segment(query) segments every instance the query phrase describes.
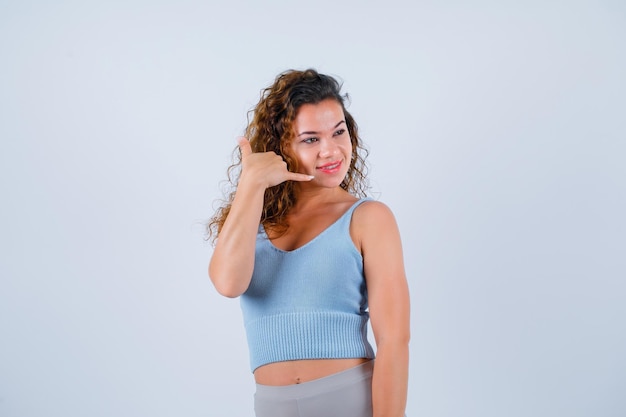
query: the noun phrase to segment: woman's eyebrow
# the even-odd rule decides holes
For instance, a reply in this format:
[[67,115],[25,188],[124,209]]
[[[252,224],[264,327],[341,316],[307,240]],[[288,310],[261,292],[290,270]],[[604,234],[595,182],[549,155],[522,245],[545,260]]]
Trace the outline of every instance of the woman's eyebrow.
[[[316,134],[319,132],[313,131],[306,131],[298,134],[297,137],[302,136],[300,135],[311,134]],[[332,129],[336,129],[338,127],[343,123],[345,123],[345,120],[342,120],[336,124]]]

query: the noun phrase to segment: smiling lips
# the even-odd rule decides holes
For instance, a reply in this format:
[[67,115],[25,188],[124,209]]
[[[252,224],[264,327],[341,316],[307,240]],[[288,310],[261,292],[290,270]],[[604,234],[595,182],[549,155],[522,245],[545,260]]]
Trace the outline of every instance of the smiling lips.
[[342,162],[340,159],[339,161],[335,161],[321,166],[317,167],[317,171],[318,170],[325,173],[329,173],[329,174],[337,172],[341,168]]

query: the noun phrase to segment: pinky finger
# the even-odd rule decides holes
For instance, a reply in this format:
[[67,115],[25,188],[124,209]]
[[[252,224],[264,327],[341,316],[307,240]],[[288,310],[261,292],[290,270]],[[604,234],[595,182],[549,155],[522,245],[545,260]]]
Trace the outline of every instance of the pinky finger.
[[288,180],[297,181],[311,181],[314,177],[315,176],[305,174],[297,173],[290,173]]

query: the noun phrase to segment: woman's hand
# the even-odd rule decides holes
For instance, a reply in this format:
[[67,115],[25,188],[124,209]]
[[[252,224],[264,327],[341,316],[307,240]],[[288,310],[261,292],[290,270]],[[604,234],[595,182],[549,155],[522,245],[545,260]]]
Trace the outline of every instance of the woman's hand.
[[288,171],[286,163],[281,156],[272,151],[268,152],[261,152],[253,153],[248,139],[244,137],[239,137],[237,141],[242,155],[242,171],[240,181],[253,182],[266,189],[280,184],[286,181],[309,181],[313,179],[313,176]]

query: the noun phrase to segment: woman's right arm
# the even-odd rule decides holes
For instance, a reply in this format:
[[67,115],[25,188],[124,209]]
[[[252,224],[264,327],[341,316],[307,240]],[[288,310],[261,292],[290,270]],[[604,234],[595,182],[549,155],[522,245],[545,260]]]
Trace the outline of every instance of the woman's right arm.
[[255,247],[259,224],[263,208],[265,189],[279,184],[287,180],[302,181],[310,181],[313,177],[303,174],[289,172],[285,162],[282,157],[273,152],[253,153],[247,138],[239,138],[238,142],[242,157],[242,169],[235,196],[228,215],[218,236],[215,248],[209,264],[209,275],[211,280],[219,293],[224,296],[234,298],[244,293],[249,285],[254,267]]

